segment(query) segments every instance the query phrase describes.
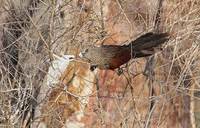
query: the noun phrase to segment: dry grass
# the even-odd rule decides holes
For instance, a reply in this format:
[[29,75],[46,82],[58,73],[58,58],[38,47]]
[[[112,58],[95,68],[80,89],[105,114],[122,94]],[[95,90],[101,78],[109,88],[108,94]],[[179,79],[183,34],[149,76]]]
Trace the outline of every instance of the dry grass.
[[[9,0],[2,2],[0,10],[1,23],[0,27],[0,89],[0,127],[26,127],[27,124],[31,124],[34,118],[35,107],[40,103],[38,97],[41,86],[44,86],[45,78],[49,66],[54,58],[54,54],[62,55],[63,54],[73,54],[77,55],[80,49],[103,41],[110,43],[124,41],[143,32],[154,30],[155,14],[157,11],[157,6],[151,1],[145,2],[153,6],[142,5],[140,1],[124,0],[125,1],[116,0],[113,5],[115,8],[111,19],[103,23],[106,7],[102,8],[108,3],[102,0],[97,0],[93,3],[96,7],[92,7],[92,3],[86,1],[86,6],[82,6],[81,2],[77,5],[76,1],[66,1],[61,2],[59,7],[59,1],[21,0]],[[182,105],[178,106],[183,108],[178,120],[185,119],[188,124],[181,122],[177,126],[189,126],[198,127],[200,124],[194,117],[199,118],[199,111],[198,107],[199,101],[199,97],[200,57],[199,59],[200,50],[199,46],[200,40],[200,4],[199,0],[164,0],[163,7],[161,14],[161,18],[160,31],[168,31],[171,35],[170,41],[164,46],[164,50],[154,59],[149,72],[154,74],[149,74],[144,85],[149,87],[149,103],[149,110],[144,115],[145,121],[141,119],[137,103],[133,102],[132,107],[126,111],[122,111],[123,107],[118,100],[114,101],[120,114],[121,127],[125,127],[134,126],[130,123],[143,127],[151,125],[152,115],[157,110],[155,105],[160,104],[165,104],[165,100],[172,105],[176,112],[178,110],[176,103]],[[129,69],[127,75],[128,84],[131,84],[127,88],[131,87],[135,78]],[[163,116],[158,116],[158,122],[154,123],[159,127],[163,127],[162,123],[167,121]],[[103,111],[104,111],[101,105],[99,114],[102,122],[106,122]],[[128,101],[133,99],[129,94],[134,93],[134,85],[132,91],[124,92],[129,96]],[[131,7],[154,7],[156,8],[146,8],[134,9]],[[121,29],[115,24],[122,24]],[[113,32],[120,32],[112,36]],[[192,113],[184,113],[185,110]],[[117,100],[120,97],[114,96]],[[110,37],[114,38],[110,42]],[[165,109],[163,106],[159,110]],[[130,5],[134,2],[134,6]],[[114,126],[115,122],[111,122]]]

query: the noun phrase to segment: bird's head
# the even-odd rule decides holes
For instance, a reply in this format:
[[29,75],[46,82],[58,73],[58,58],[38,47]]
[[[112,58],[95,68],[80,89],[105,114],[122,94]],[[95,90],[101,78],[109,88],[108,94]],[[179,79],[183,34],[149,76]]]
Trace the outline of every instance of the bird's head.
[[98,58],[100,51],[101,53],[100,47],[92,46],[91,46],[90,47],[83,50],[79,53],[79,57],[83,59],[84,59],[89,62],[93,62],[96,58],[97,56]]
[[86,49],[85,49],[79,53],[79,57],[89,62],[91,61],[91,56],[90,49],[88,48]]

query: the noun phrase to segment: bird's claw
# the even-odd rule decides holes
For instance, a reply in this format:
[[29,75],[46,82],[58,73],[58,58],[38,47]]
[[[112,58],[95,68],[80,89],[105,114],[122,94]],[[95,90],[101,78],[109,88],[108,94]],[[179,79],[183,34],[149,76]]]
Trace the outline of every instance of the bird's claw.
[[123,69],[122,68],[118,68],[117,71],[117,75],[119,76],[123,73]]
[[90,68],[91,71],[94,71],[97,67],[97,65],[91,65]]

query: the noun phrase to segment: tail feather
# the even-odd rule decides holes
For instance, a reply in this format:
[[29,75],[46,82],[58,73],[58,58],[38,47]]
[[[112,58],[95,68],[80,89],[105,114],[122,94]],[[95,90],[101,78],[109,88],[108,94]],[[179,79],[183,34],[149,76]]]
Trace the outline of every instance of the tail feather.
[[169,38],[169,34],[167,33],[155,33],[149,32],[151,33],[147,33],[141,36],[135,40],[130,43],[129,45],[133,45],[131,47],[133,48],[133,52],[134,51],[146,50],[151,49],[160,45],[167,41]]

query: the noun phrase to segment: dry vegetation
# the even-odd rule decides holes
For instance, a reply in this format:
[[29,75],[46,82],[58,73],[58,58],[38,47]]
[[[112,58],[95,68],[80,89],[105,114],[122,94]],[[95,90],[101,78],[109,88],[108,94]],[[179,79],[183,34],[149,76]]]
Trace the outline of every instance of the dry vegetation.
[[[45,89],[45,80],[51,61],[55,59],[54,55],[72,54],[77,55],[80,50],[91,45],[102,43],[109,44],[119,44],[136,37],[142,33],[149,31],[166,31],[170,33],[171,39],[157,55],[148,59],[135,60],[130,62],[128,67],[125,71],[123,78],[114,78],[115,74],[109,72],[106,79],[103,71],[99,73],[103,80],[99,79],[100,91],[105,91],[108,87],[103,85],[113,85],[114,89],[118,85],[117,81],[127,80],[126,85],[122,88],[124,99],[120,98],[122,94],[115,93],[113,98],[116,98],[111,105],[117,106],[116,110],[120,116],[118,120],[114,119],[107,123],[104,105],[107,103],[103,98],[98,100],[100,104],[96,113],[99,118],[93,123],[94,127],[143,127],[191,127],[196,128],[200,127],[200,110],[198,106],[200,103],[200,94],[199,90],[200,86],[200,60],[199,56],[200,52],[200,0],[163,0],[161,8],[160,16],[157,17],[159,1],[153,0],[146,1],[142,0],[95,0],[92,2],[88,0],[1,0],[0,11],[0,127],[26,127],[31,126],[35,119],[35,108],[45,100],[49,98],[41,99],[38,96],[41,91],[41,88]],[[148,109],[143,110],[143,101]],[[138,91],[136,85],[141,86]],[[49,92],[47,90],[41,93]],[[148,92],[142,91],[146,89]],[[127,109],[123,109],[126,105]]]

